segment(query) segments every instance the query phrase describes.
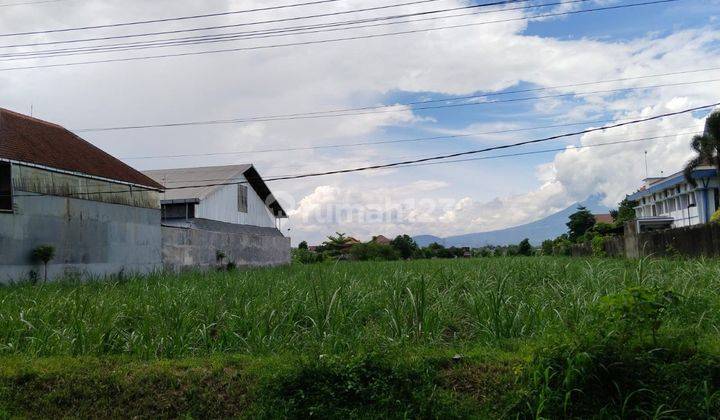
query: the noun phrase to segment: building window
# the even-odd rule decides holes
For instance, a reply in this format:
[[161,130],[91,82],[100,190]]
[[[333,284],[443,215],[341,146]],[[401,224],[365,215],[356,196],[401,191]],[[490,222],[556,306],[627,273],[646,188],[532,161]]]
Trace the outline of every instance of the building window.
[[242,213],[248,213],[248,187],[244,185],[238,185],[238,211]]
[[12,183],[11,170],[11,165],[8,163],[0,162],[0,211],[13,211]]
[[695,207],[696,205],[695,195],[694,192],[690,192],[688,195],[689,201],[688,207]]
[[191,203],[178,203],[174,204],[162,204],[162,219],[191,219],[195,217],[195,204]]

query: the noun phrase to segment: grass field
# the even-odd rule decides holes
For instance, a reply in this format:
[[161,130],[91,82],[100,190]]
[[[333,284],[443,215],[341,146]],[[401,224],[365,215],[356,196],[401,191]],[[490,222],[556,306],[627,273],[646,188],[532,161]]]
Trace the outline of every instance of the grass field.
[[501,417],[710,418],[720,413],[720,261],[711,260],[620,260],[529,257],[375,263],[340,263],[209,274],[161,275],[108,282],[0,286],[0,418],[34,414],[50,416],[245,417],[421,417],[432,418]]

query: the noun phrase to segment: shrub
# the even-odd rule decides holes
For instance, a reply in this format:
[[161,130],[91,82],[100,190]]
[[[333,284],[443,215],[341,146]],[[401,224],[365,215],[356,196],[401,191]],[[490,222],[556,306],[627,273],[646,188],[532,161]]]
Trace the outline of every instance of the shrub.
[[300,248],[292,250],[292,262],[295,264],[312,264],[324,261],[323,260],[323,256],[322,254],[310,251],[307,249]]
[[374,243],[362,243],[351,246],[350,255],[353,259],[360,261],[390,261],[400,259],[400,254],[393,246]]
[[710,221],[710,223],[720,223],[720,210],[718,210],[711,216]]
[[597,236],[592,239],[591,243],[592,251],[593,256],[598,257],[603,257],[607,256],[605,249],[605,237],[601,236]]

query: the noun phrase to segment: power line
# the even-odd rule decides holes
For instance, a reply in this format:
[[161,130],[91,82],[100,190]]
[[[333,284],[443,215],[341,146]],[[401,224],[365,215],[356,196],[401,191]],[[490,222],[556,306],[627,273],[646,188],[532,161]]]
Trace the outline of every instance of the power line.
[[[593,128],[536,139],[466,151],[398,162],[337,170],[275,177],[264,180],[266,182],[301,179],[340,174],[361,172],[389,168],[404,167],[422,163],[439,161],[450,162],[446,159],[483,153],[496,150],[508,149],[525,145],[542,143],[562,138],[572,137],[585,134],[647,122],[678,115],[690,113],[720,106],[720,102],[657,115],[608,125],[601,127]],[[172,187],[166,187],[165,191],[241,184],[244,182],[226,182],[218,183]],[[109,191],[106,193],[118,193],[123,191]],[[98,193],[85,193],[85,195]],[[125,192],[132,192],[131,189]]]
[[[510,157],[516,157],[548,153],[601,147],[624,144],[636,143],[675,137],[683,135],[693,135],[702,133],[702,131],[694,131],[696,132],[677,133],[660,136],[647,137],[625,140],[599,143],[588,145],[580,145],[558,148],[538,150],[482,157],[453,160],[438,162],[431,162],[399,166],[400,168],[409,167],[415,167],[437,165],[441,164],[462,163],[474,161],[491,160]],[[143,192],[148,190],[141,190],[111,191],[104,191],[88,193],[79,193],[74,195],[83,195],[112,194],[127,192]],[[40,193],[32,194],[15,194],[14,197],[36,197],[48,195]],[[201,180],[177,181],[180,182],[226,180],[224,179],[205,179]],[[244,184],[244,181],[222,184],[227,185]],[[265,181],[270,183],[274,179],[269,179]],[[8,196],[8,194],[0,194],[0,196]],[[175,189],[170,187],[165,190]],[[184,188],[196,188],[194,187],[181,187]],[[290,175],[279,175],[284,177]]]
[[[375,7],[341,12],[336,12],[277,19],[193,28],[110,36],[79,39],[6,45],[0,46],[0,48],[8,48],[76,43],[144,37],[223,29],[260,25],[333,16],[375,10],[379,9]],[[442,9],[435,11],[430,11],[380,17],[373,17],[340,22],[333,22],[292,27],[263,29],[255,31],[208,35],[182,38],[178,38],[174,40],[191,39],[201,39],[205,37],[213,37],[228,35],[260,34],[268,32],[290,30],[295,28],[304,29],[345,24],[363,23],[387,19],[394,19],[417,16],[425,14],[438,13],[458,10],[480,8],[516,3],[525,3],[533,0],[502,0],[489,3],[460,7]],[[532,5],[518,8],[508,8],[499,10],[456,15],[448,17],[463,16],[517,10],[548,6],[546,5]],[[584,2],[590,0],[573,0],[565,3],[575,3]],[[404,6],[415,3],[403,3],[392,7]],[[431,20],[433,19],[419,19],[412,21]],[[379,8],[388,8],[388,6],[383,6]],[[145,42],[159,42],[163,40]],[[369,27],[374,25],[362,26]]]
[[[318,0],[308,2],[251,9],[195,15],[167,18],[119,23],[78,27],[10,33],[0,34],[0,37],[8,37],[73,32],[87,30],[114,28],[140,25],[171,22],[208,18],[268,11],[272,11],[282,9],[293,8],[339,2],[344,0]],[[443,1],[444,0],[417,0],[409,2],[336,12],[282,19],[267,22],[279,22],[329,16],[333,16],[360,12],[382,10],[399,7]],[[516,2],[521,0],[506,0],[500,3]]]
[[533,151],[499,155],[484,157],[470,158],[437,162],[431,162],[415,164],[410,164],[402,167],[407,167],[426,166],[451,163],[458,163],[474,161],[488,160],[500,158],[522,156],[564,151],[569,150],[583,149],[600,147],[614,145],[634,143],[642,142],[675,137],[682,135],[692,135],[701,134],[703,131],[694,131],[696,132],[676,133],[668,135],[649,137],[627,140],[599,143],[588,145],[579,145],[561,148],[546,149]]
[[556,128],[561,128],[593,124],[603,124],[615,121],[622,121],[624,120],[605,119],[601,120],[589,120],[574,123],[558,124],[510,129],[439,136],[420,137],[416,138],[359,142],[342,144],[332,144],[298,147],[265,149],[229,152],[195,153],[181,154],[126,157],[120,158],[122,160],[138,160],[179,158],[194,157],[205,157],[248,154],[256,154],[297,151],[327,149],[333,149],[349,147],[355,147],[405,143],[440,140],[447,140],[460,138],[477,137],[483,135],[506,134],[528,131]]
[[[471,158],[409,165],[407,167],[436,165],[438,164],[467,162],[491,159],[502,157],[530,155],[544,153],[560,151],[564,151],[568,149],[576,149],[591,148],[597,145],[610,145],[630,143],[660,139],[702,133],[702,131],[695,131],[693,132],[677,132],[660,136],[648,137],[644,137],[637,139],[606,142],[589,145],[570,145],[559,148],[538,150],[501,155],[496,155],[487,157]],[[182,179],[164,183],[164,185],[192,182],[226,181],[228,178],[206,178],[204,179]],[[420,157],[425,157],[425,155],[406,156],[395,156],[394,159],[402,159]],[[302,167],[299,165],[291,165],[287,166],[273,167],[275,168],[293,168]],[[289,175],[268,175],[268,177],[274,177],[287,176]],[[698,127],[684,127],[683,130],[688,129],[694,129]],[[362,162],[365,160],[357,160],[357,162]]]
[[[118,23],[68,28],[53,29],[0,34],[0,37],[8,37],[32,35],[58,33],[70,32],[99,29],[123,27],[148,24],[199,19],[204,18],[225,16],[283,9],[289,8],[293,8],[338,2],[343,0],[318,0],[308,2],[258,8],[232,11],[166,18]],[[423,0],[417,3],[424,2],[440,1],[438,0]]]
[[[253,117],[241,119],[192,122],[122,126],[98,128],[86,128],[74,130],[79,133],[133,130],[142,129],[208,125],[231,124],[257,122],[266,122],[341,117],[412,111],[422,111],[451,108],[483,106],[505,103],[512,103],[566,97],[588,96],[667,87],[673,87],[718,82],[720,79],[707,79],[705,80],[660,84],[633,87],[547,95],[493,100],[480,102],[467,102],[442,105],[413,107],[414,103],[368,107],[369,111],[355,112],[331,111],[322,111],[303,114],[287,114],[279,116]],[[567,85],[559,87],[550,87],[528,90],[494,93],[463,98],[462,100],[486,98],[492,96],[507,95],[527,91],[539,91],[606,83],[613,81],[601,81],[572,85]],[[440,102],[450,102],[462,99],[456,98],[454,99],[426,101],[423,103]],[[401,109],[371,110],[386,108],[397,108],[406,107]],[[352,110],[359,110],[363,108],[356,108]],[[644,76],[640,78],[649,78]],[[628,80],[633,78],[624,78]]]
[[19,6],[28,5],[36,5],[54,3],[68,1],[70,0],[41,0],[39,1],[34,1],[22,2],[14,3],[0,4],[0,8],[7,7]]
[[552,140],[586,134],[599,131],[647,122],[667,117],[690,113],[705,109],[712,108],[720,106],[720,102],[711,104],[687,109],[629,121],[623,122],[597,128],[591,128],[579,131],[532,140],[468,151],[435,156],[424,158],[392,163],[331,171],[312,173],[291,176],[271,178],[269,181],[289,180],[348,173],[360,172],[377,169],[397,167],[412,164],[443,160],[457,157],[477,154],[491,151],[511,148],[529,144],[535,144]]
[[190,52],[142,56],[74,62],[25,66],[0,68],[0,72],[46,68],[53,68],[94,64],[128,62],[191,56],[235,52],[251,51],[296,46],[302,46],[341,42],[355,40],[370,39],[435,31],[449,29],[456,29],[498,23],[571,15],[601,11],[613,10],[675,2],[682,0],[656,0],[647,2],[596,8],[554,13],[541,14],[528,17],[454,25],[439,27],[392,32],[381,34],[376,34],[317,40],[277,44],[221,49]]

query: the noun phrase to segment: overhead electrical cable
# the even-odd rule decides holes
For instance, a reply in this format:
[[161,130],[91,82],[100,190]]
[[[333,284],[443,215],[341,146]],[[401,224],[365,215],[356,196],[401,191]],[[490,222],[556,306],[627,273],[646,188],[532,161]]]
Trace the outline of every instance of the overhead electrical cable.
[[[300,7],[317,5],[329,3],[335,3],[344,0],[317,0],[308,2],[259,8],[215,13],[148,20],[99,25],[31,31],[8,33],[1,33],[0,37],[9,37],[33,35],[58,33],[73,32],[89,30],[124,27],[131,26],[181,21],[233,15]],[[392,8],[443,1],[444,0],[417,0],[403,3],[386,5],[360,9],[321,14],[312,16],[313,17],[331,16],[345,14],[369,11],[383,10]],[[307,19],[308,17],[285,18],[289,20]],[[521,0],[506,0],[506,2],[513,2]],[[278,22],[287,21],[286,20],[275,20]]]
[[[702,133],[702,131],[694,131],[696,132],[676,133],[667,135],[639,138],[626,140],[598,143],[587,145],[572,145],[559,148],[535,150],[531,151],[471,158],[414,164],[410,164],[397,167],[402,168],[426,166],[443,164],[460,163],[475,161],[490,160],[511,157],[516,157],[556,152],[594,148],[614,145],[636,143],[676,137],[682,135],[693,135]],[[115,194],[125,192],[132,192],[129,190],[123,191],[102,191],[90,193],[82,193],[77,195],[88,196],[102,194]],[[14,194],[13,197],[39,197],[46,194],[34,193],[32,194]],[[221,185],[229,185],[242,184],[245,182],[236,182]],[[165,190],[188,188],[189,187],[175,188],[169,187]],[[280,175],[277,177],[286,177],[292,175]],[[0,194],[0,196],[8,196],[8,194]],[[207,180],[194,180],[197,181],[209,181]],[[268,179],[267,183],[274,179]],[[135,192],[143,190],[132,190]],[[179,181],[183,183],[188,181]],[[225,179],[217,179],[225,181]]]
[[[349,13],[356,13],[369,9],[357,9],[352,11],[320,14],[290,18],[248,22],[195,28],[162,31],[89,38],[4,45],[0,45],[0,48],[10,48],[77,43],[145,37],[232,28],[261,25],[283,22],[291,20],[311,19]],[[459,10],[483,8],[515,3],[525,3],[532,0],[504,0],[495,2],[453,8],[439,9],[428,11],[386,16],[370,17],[351,20],[301,25],[302,26],[260,29],[252,31],[203,35],[190,37],[177,38],[173,40],[183,40],[202,39],[206,37],[250,35],[317,28],[317,27],[356,24],[393,19],[398,19]],[[544,4],[484,11],[475,11],[471,13],[459,14],[443,17],[434,17],[408,21],[410,22],[493,13],[545,7],[558,4],[556,3]],[[567,2],[559,2],[563,4],[581,3],[591,0],[572,0]],[[161,42],[162,40],[142,41],[140,42]],[[363,27],[372,27],[368,25]]]
[[[162,128],[188,126],[265,122],[330,118],[389,113],[412,111],[424,111],[440,109],[483,106],[507,103],[511,103],[568,97],[576,97],[625,92],[641,90],[683,86],[720,82],[718,78],[702,80],[660,84],[622,88],[589,91],[515,98],[501,99],[478,102],[468,102],[439,105],[408,107],[404,105],[385,106],[381,108],[398,108],[396,109],[389,109],[336,113],[312,113],[301,115],[297,115],[262,117],[253,117],[249,118],[208,122],[189,122],[124,126],[97,128],[85,128],[73,130],[79,133],[88,132],[121,131],[154,128]],[[548,91],[553,88],[541,88]],[[596,82],[600,84],[605,82]],[[477,96],[481,98],[486,96]]]
[[471,27],[505,22],[529,20],[548,17],[553,17],[622,9],[682,1],[683,0],[655,0],[646,2],[563,12],[540,14],[532,16],[501,20],[470,23],[438,27],[400,31],[377,34],[362,35],[339,38],[303,41],[280,44],[262,45],[243,47],[199,51],[141,56],[60,63],[0,68],[0,72],[22,70],[63,67],[96,64],[141,61],[180,57],[260,50],[278,48],[324,44],[356,40],[369,39],[436,31],[448,29],[454,29]]
[[490,131],[466,133],[438,136],[421,137],[405,139],[384,140],[374,141],[367,141],[351,143],[329,144],[310,146],[304,146],[284,148],[275,148],[251,150],[226,152],[198,153],[193,153],[166,155],[135,156],[123,157],[119,159],[128,161],[137,160],[182,158],[193,157],[205,157],[254,154],[259,154],[328,149],[336,149],[343,148],[408,143],[439,140],[449,140],[461,138],[466,138],[477,137],[485,135],[510,134],[520,132],[569,127],[594,124],[603,124],[615,121],[624,121],[613,119],[605,119],[603,120],[594,120],[571,123],[498,130]]
[[[607,125],[600,127],[592,128],[535,139],[460,152],[452,153],[390,163],[320,172],[309,173],[267,178],[266,182],[301,179],[341,174],[362,172],[380,169],[402,167],[422,163],[440,161],[450,162],[446,159],[483,153],[490,151],[509,149],[525,145],[542,143],[554,140],[608,130],[621,127],[629,126],[673,116],[691,113],[720,106],[720,102],[714,103],[656,115]],[[246,182],[224,182],[218,183],[178,186],[165,188],[166,191],[242,184]],[[107,191],[107,193],[118,193],[123,191]]]
[[[595,147],[595,145],[609,145],[631,143],[683,136],[699,134],[703,131],[693,131],[691,132],[677,132],[660,136],[646,137],[642,137],[638,139],[624,140],[614,140],[610,142],[598,143],[590,145],[566,145],[560,148],[536,150],[504,155],[497,155],[486,157],[470,158],[427,163],[426,164],[408,165],[408,167],[413,166],[420,166],[480,160],[492,159],[498,157],[530,155],[555,151],[562,151]],[[227,178],[206,178],[202,179],[178,179],[166,182],[165,186],[172,184],[192,182],[226,181]],[[384,156],[388,159],[403,159],[421,157],[427,156],[427,154],[420,155],[416,155],[388,156]],[[273,165],[273,169],[282,168],[296,168],[303,167],[303,165],[285,165],[279,166]],[[365,162],[366,159],[361,160],[343,161],[344,163],[355,162]],[[683,130],[696,129],[699,127],[684,127]],[[272,177],[287,176],[289,175],[269,175],[266,177]]]
[[42,0],[38,1],[34,1],[20,2],[12,3],[0,4],[0,8],[17,6],[30,5],[37,5],[62,2],[69,1],[71,0]]

